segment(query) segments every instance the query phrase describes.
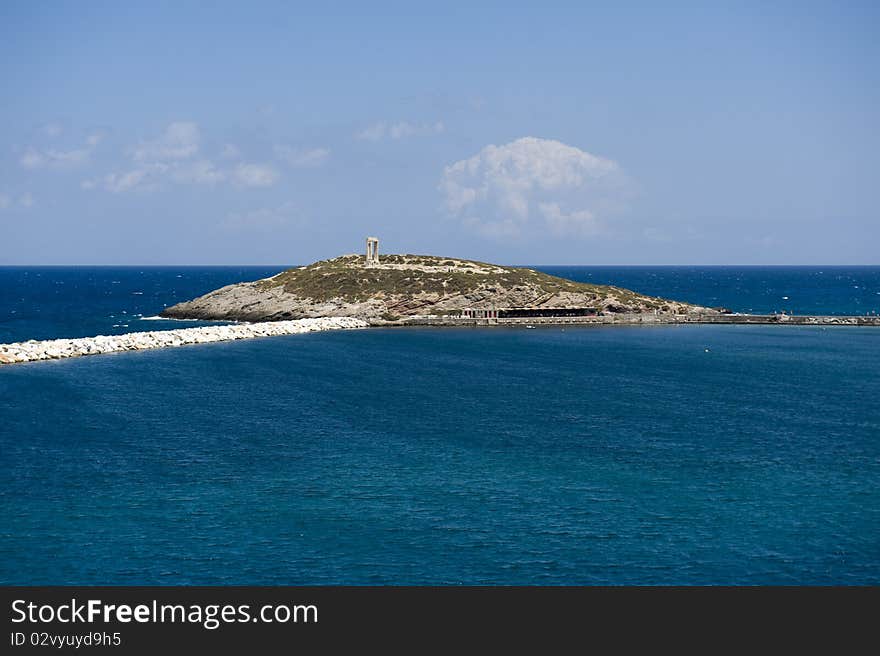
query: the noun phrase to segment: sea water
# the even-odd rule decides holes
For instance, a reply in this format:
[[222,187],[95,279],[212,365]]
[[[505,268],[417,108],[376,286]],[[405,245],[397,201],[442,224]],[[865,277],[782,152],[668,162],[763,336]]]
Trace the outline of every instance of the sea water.
[[[299,584],[488,583],[553,584],[880,583],[880,329],[849,327],[684,325],[651,327],[423,328],[320,333],[0,367],[0,582],[10,584]],[[143,320],[171,304],[228,283],[271,275],[278,268],[16,268],[0,269],[0,337],[6,341],[154,329],[165,323]],[[880,268],[542,268],[553,274],[738,310],[861,314],[880,310]]]

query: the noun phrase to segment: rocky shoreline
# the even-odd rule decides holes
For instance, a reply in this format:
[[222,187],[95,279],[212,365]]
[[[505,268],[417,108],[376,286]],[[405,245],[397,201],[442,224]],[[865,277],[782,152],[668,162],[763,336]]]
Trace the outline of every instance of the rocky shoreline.
[[661,313],[655,314],[644,313],[636,314],[627,313],[580,317],[541,317],[519,318],[484,318],[434,317],[430,316],[412,317],[396,322],[395,325],[408,326],[492,326],[569,325],[591,326],[608,325],[666,325],[699,324],[732,325],[737,324],[819,326],[873,326],[880,327],[880,316],[804,315],[771,314],[767,315],[730,313],[726,314],[717,313],[709,314],[694,313],[684,314]]
[[47,340],[0,344],[0,364],[20,363],[129,351],[162,348],[254,338],[296,334],[329,330],[366,328],[369,324],[364,320],[351,317],[329,317],[254,323],[128,333],[119,335]]

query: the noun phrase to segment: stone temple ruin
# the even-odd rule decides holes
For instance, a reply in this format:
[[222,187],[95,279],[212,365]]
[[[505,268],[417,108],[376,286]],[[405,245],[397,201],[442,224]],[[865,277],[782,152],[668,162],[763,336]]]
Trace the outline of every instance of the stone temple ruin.
[[366,255],[365,266],[372,266],[379,265],[378,247],[379,243],[378,238],[372,237],[366,237]]

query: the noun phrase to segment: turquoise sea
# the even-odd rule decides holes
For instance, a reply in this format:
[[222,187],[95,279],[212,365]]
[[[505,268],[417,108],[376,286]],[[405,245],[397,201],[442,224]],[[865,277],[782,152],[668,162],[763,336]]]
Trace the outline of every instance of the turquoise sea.
[[[686,325],[652,327],[377,329],[320,333],[0,367],[0,584],[880,584],[880,330],[874,328]],[[231,282],[268,276],[281,268],[0,268],[0,342],[166,328],[182,324],[149,319],[165,306]],[[880,312],[880,267],[539,267],[546,272],[739,311],[856,314]]]

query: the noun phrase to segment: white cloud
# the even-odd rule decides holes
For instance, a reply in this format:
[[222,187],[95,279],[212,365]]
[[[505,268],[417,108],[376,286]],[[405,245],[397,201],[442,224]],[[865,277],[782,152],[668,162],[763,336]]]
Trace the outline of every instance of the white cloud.
[[377,142],[386,139],[399,140],[415,136],[425,136],[444,132],[445,127],[442,122],[415,124],[404,121],[395,123],[379,122],[369,126],[355,135],[358,140]]
[[105,137],[105,133],[100,131],[89,134],[86,139],[86,143],[90,148],[94,148],[102,142]]
[[252,163],[241,163],[232,171],[233,179],[238,185],[246,187],[266,187],[274,185],[280,177],[277,171],[269,165]]
[[291,166],[299,168],[312,168],[321,166],[327,161],[330,155],[331,151],[326,148],[299,149],[284,145],[276,145],[274,148],[276,156]]
[[[172,122],[156,139],[141,141],[127,152],[132,161],[129,165],[96,178],[82,180],[80,187],[85,190],[100,189],[114,193],[137,191],[153,191],[173,185],[190,185],[213,186],[228,180],[238,187],[268,187],[274,185],[280,178],[278,171],[268,164],[228,162],[219,166],[209,158],[200,155],[201,134],[199,126],[192,122]],[[315,150],[289,153],[291,157],[297,156],[300,166],[317,165],[330,151]],[[231,144],[225,144],[219,153],[222,160],[234,160],[240,156],[238,148]],[[89,136],[88,144],[97,145],[103,136],[102,132]]]
[[[102,132],[95,132],[87,136],[84,146],[67,150],[54,149],[50,148],[40,149],[33,146],[28,146],[20,157],[19,162],[22,167],[29,170],[45,169],[70,169],[79,167],[89,162],[93,152],[104,136]],[[61,134],[61,128],[56,124],[49,124],[43,128],[46,134],[54,137]]]
[[356,134],[356,138],[360,140],[373,141],[379,141],[384,138],[388,126],[383,122],[379,122],[368,127]]
[[393,139],[397,140],[415,135],[417,131],[416,126],[406,122],[399,122],[388,127],[388,136]]
[[257,209],[242,213],[230,213],[221,225],[224,229],[232,231],[245,230],[269,230],[289,225],[300,225],[305,222],[302,213],[294,203],[288,202],[277,207]]
[[[200,149],[200,130],[198,124],[191,122],[172,122],[157,139],[142,141],[129,152],[134,164],[132,169],[111,172],[101,177],[82,181],[80,186],[85,190],[102,189],[114,193],[134,191],[152,191],[168,183],[213,185],[226,179],[227,174],[220,170],[208,159],[193,159]],[[89,136],[88,143],[97,145],[103,137],[103,133],[97,132]]]
[[226,177],[226,173],[218,169],[211,161],[203,159],[175,167],[172,170],[171,175],[175,182],[186,184],[198,184],[213,185],[223,181]]
[[20,161],[21,166],[27,169],[35,169],[39,168],[44,164],[45,160],[43,155],[33,147],[29,147],[25,151],[19,161]]
[[8,193],[0,193],[0,211],[9,209],[10,211],[16,207],[27,209],[31,208],[34,204],[34,198],[30,192],[25,192],[16,199]]
[[63,128],[60,123],[56,122],[49,122],[42,126],[42,130],[45,135],[50,138],[54,138],[58,136],[63,132]]
[[19,160],[22,167],[26,169],[33,170],[44,168],[60,169],[77,167],[85,163],[91,158],[91,148],[83,148],[64,151],[51,149],[39,150],[33,147],[28,147]]
[[125,172],[112,172],[104,176],[102,179],[93,181],[85,181],[82,186],[87,189],[91,189],[101,186],[108,191],[115,193],[120,193],[137,189],[143,190],[147,190],[155,187],[155,183],[152,179],[150,170],[145,168],[140,169],[136,169]]
[[239,148],[233,144],[228,143],[223,146],[220,156],[223,159],[238,159],[241,155]]
[[447,211],[473,230],[492,236],[518,236],[530,231],[548,231],[556,235],[585,235],[594,233],[600,229],[599,217],[618,206],[626,191],[627,181],[617,163],[554,140],[525,137],[501,146],[489,145],[472,157],[446,167],[439,187],[445,197]]
[[132,150],[132,156],[135,161],[142,162],[156,162],[186,159],[192,157],[199,151],[200,143],[200,128],[195,122],[175,122],[168,125],[162,134],[154,140],[142,141]]
[[175,162],[169,163],[157,162],[138,166],[129,170],[109,173],[99,178],[82,181],[80,187],[85,190],[102,189],[114,193],[120,193],[134,191],[154,191],[170,183],[185,185],[203,185],[212,186],[227,179],[229,174],[217,168],[210,160],[198,160],[191,162]]
[[262,164],[240,164],[230,171],[218,168],[211,160],[201,159],[190,162],[158,162],[141,165],[126,171],[113,172],[96,179],[88,179],[81,182],[81,188],[85,190],[103,189],[115,193],[134,191],[153,191],[171,184],[212,186],[229,179],[240,187],[268,187],[274,185],[280,177],[277,171],[270,166]]

